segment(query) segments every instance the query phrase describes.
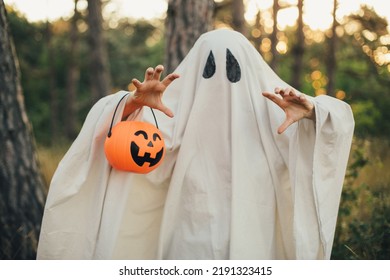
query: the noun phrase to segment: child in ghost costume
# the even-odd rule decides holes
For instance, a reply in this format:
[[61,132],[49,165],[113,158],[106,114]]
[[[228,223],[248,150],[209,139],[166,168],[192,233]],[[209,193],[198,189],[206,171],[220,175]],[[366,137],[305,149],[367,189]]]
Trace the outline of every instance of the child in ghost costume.
[[[160,82],[161,67],[147,69],[144,83],[134,80],[137,90],[120,101],[127,92],[122,91],[103,98],[95,104],[89,113],[79,135],[60,163],[53,177],[45,208],[38,250],[38,259],[330,259],[341,192],[353,134],[354,122],[350,108],[346,103],[328,96],[309,97],[291,88],[274,73],[247,39],[235,31],[217,30],[203,34],[176,70]],[[143,105],[154,106],[159,126],[165,139],[166,153],[163,163],[148,175],[114,170],[106,160],[103,146],[117,104],[118,110],[113,122],[136,120],[155,123],[151,111],[143,109]]]

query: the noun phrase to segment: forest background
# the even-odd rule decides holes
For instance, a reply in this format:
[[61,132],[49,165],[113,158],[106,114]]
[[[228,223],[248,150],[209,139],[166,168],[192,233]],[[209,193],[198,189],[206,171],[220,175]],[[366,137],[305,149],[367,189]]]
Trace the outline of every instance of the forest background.
[[[313,96],[327,94],[343,100],[351,105],[356,120],[355,135],[341,201],[332,259],[390,259],[390,91],[390,38],[388,22],[368,6],[362,6],[358,12],[337,19],[338,0],[333,0],[332,24],[327,30],[314,30],[303,22],[302,16],[305,6],[304,0],[290,1],[276,0],[266,8],[257,7],[255,20],[248,22],[244,16],[247,1],[237,0],[211,1],[169,0],[166,16],[149,20],[118,17],[114,11],[104,13],[110,0],[75,0],[74,13],[69,17],[49,21],[31,22],[12,6],[6,6],[8,23],[15,47],[21,74],[21,83],[27,115],[32,125],[39,164],[46,192],[58,163],[77,135],[90,108],[100,97],[122,90],[132,90],[130,82],[134,77],[142,80],[146,67],[164,63],[168,73],[174,69],[199,35],[205,31],[216,28],[232,28],[242,33],[250,40],[280,77],[303,92]],[[278,17],[287,9],[296,8],[298,15],[296,22],[289,26],[279,26]],[[192,29],[189,46],[171,45],[172,39],[179,34],[189,34]],[[181,22],[192,21],[190,26],[175,24],[180,30],[173,30],[172,21]],[[5,251],[0,251],[0,258],[20,258]],[[195,18],[196,11],[208,18]]]

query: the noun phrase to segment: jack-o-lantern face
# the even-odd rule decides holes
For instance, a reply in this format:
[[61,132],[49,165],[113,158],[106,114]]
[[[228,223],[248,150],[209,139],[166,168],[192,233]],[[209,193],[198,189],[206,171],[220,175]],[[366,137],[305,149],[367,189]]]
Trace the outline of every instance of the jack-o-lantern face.
[[112,128],[111,136],[106,138],[105,145],[105,154],[110,164],[116,169],[138,173],[147,173],[158,167],[161,163],[165,153],[165,144],[161,132],[154,126],[148,123],[133,121],[124,121],[126,122],[121,122]]
[[[150,164],[149,167],[152,167],[160,162],[164,152],[164,147],[160,145],[162,144],[162,139],[158,133],[154,132],[150,137],[146,131],[142,130],[139,130],[133,134],[140,137],[135,138],[131,143],[130,148],[132,158],[138,166],[143,166],[147,162]],[[155,152],[156,150],[157,152],[154,157],[151,157],[151,152]],[[159,150],[155,149],[155,145],[162,148]],[[143,146],[144,151],[141,150]]]

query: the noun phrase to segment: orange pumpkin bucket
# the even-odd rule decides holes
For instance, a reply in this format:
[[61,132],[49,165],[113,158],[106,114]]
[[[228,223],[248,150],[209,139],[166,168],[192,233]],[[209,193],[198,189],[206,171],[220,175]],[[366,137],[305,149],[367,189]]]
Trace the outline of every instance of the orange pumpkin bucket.
[[[118,170],[144,174],[150,172],[156,168],[161,164],[165,154],[165,143],[161,131],[155,126],[149,123],[137,121],[122,121],[113,126],[111,125],[110,130],[106,138],[104,148],[105,154],[108,161],[112,167]],[[115,117],[116,110],[115,109],[114,115]],[[118,104],[122,101],[122,98]]]

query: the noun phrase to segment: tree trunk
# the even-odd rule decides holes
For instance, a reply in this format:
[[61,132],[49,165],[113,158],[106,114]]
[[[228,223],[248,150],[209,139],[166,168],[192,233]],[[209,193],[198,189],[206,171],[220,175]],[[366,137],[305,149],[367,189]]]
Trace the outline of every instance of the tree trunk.
[[232,25],[233,29],[241,33],[245,36],[247,37],[248,33],[248,32],[244,15],[245,13],[245,7],[243,1],[244,0],[232,0],[232,6],[231,4],[232,14]]
[[327,41],[327,45],[326,66],[328,79],[327,88],[327,94],[330,95],[334,96],[335,94],[335,73],[337,65],[336,58],[335,59],[336,46],[336,42],[337,38],[336,33],[337,22],[336,18],[337,4],[338,6],[337,0],[334,0],[333,13],[332,11],[333,21],[330,36]]
[[212,23],[214,7],[214,0],[204,0],[200,1],[192,0],[169,0],[166,22],[166,49],[164,66],[165,64],[166,73],[170,73],[176,68],[186,55],[200,35],[208,31],[212,28]]
[[0,0],[0,117],[0,259],[34,259],[36,255],[36,249],[39,234],[45,196],[44,185],[38,166],[31,129],[25,110],[17,61],[7,24],[6,13],[3,0]]
[[58,138],[59,132],[59,125],[58,127],[59,119],[59,105],[58,94],[56,84],[56,79],[55,56],[55,51],[52,45],[52,33],[50,21],[46,21],[46,41],[48,65],[47,70],[47,75],[49,91],[50,103],[50,144],[56,143]]
[[110,88],[110,79],[108,59],[107,54],[105,43],[103,36],[103,28],[102,7],[101,0],[88,0],[88,17],[89,35],[90,57],[90,69],[89,74],[90,78],[92,95],[92,99],[93,103],[94,103],[102,97],[106,96],[109,92]]
[[257,11],[254,27],[254,30],[259,33],[257,34],[253,34],[253,31],[251,34],[251,38],[254,43],[255,47],[263,57],[264,55],[264,54],[261,49],[261,44],[264,37],[265,32],[263,24],[261,22],[262,13],[260,9],[258,9],[258,13]]
[[270,36],[271,44],[271,51],[272,57],[270,63],[270,67],[274,70],[276,71],[277,65],[277,50],[276,48],[278,40],[277,37],[278,30],[277,23],[278,25],[277,16],[278,12],[280,8],[278,0],[274,0],[273,9],[273,30]]
[[77,117],[76,104],[77,87],[79,79],[80,74],[79,67],[77,59],[78,51],[78,41],[79,39],[77,25],[77,20],[79,19],[79,15],[77,7],[78,0],[74,0],[74,14],[71,20],[70,39],[69,61],[67,83],[66,107],[67,111],[65,122],[66,137],[70,140],[74,140],[77,135],[76,122]]
[[301,87],[301,76],[303,64],[304,47],[303,14],[303,4],[304,0],[298,0],[298,11],[299,15],[298,17],[296,37],[296,42],[293,48],[292,47],[292,52],[294,61],[292,69],[293,77],[292,81],[291,82],[292,86],[299,90]]

